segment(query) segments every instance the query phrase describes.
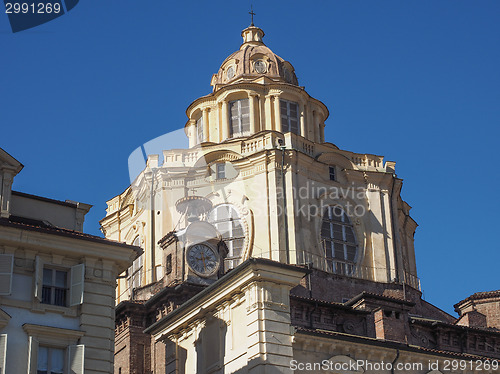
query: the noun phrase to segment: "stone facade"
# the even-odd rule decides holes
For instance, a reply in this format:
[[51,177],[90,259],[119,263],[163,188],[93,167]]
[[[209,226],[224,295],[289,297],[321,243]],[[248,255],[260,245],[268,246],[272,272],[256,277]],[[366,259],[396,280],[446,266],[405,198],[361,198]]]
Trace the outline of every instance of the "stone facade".
[[[162,156],[149,154],[146,167],[123,193],[108,201],[107,215],[101,222],[106,237],[142,246],[145,254],[122,276],[117,291],[115,373],[264,373],[321,372],[322,368],[308,369],[304,364],[323,361],[340,365],[363,359],[372,365],[382,362],[427,364],[421,367],[399,369],[395,372],[437,373],[435,363],[443,371],[452,360],[486,363],[491,373],[493,359],[500,359],[500,330],[498,324],[498,292],[478,294],[456,305],[461,316],[459,320],[423,300],[415,262],[414,235],[417,225],[410,215],[411,207],[401,197],[402,180],[395,175],[395,163],[376,155],[352,153],[325,141],[324,128],[329,112],[324,104],[310,96],[298,82],[293,66],[270,50],[263,42],[264,32],[253,25],[242,32],[243,45],[226,59],[212,79],[213,92],[194,101],[187,109],[188,120],[184,128],[190,148],[164,150]],[[388,368],[364,368],[330,371],[392,373]],[[454,368],[453,372],[466,372],[467,368]]]
[[[0,221],[0,373],[24,373],[33,374],[45,370],[68,373],[109,373],[113,372],[114,350],[115,305],[114,301],[116,277],[123,272],[142,251],[140,248],[82,233],[84,215],[90,209],[90,205],[73,202],[63,202],[7,190],[11,186],[4,184],[1,197],[6,208]],[[20,164],[11,157],[0,153],[0,170],[20,170]]]

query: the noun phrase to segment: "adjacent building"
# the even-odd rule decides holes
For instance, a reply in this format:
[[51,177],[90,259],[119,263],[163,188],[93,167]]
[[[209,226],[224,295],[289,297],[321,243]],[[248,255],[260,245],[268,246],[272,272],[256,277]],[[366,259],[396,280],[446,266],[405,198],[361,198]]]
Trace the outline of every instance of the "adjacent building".
[[70,201],[59,201],[12,190],[13,178],[24,168],[18,161],[0,148],[0,203],[1,207],[0,228],[0,374],[16,374],[20,373],[37,374],[58,374],[109,373],[113,372],[115,288],[117,276],[130,266],[132,262],[142,251],[137,247],[82,233],[85,214],[90,210],[91,205]]
[[[329,109],[300,86],[292,64],[277,55],[263,43],[264,31],[253,25],[242,31],[243,42],[238,50],[225,59],[211,81],[213,92],[194,101],[186,110],[188,120],[184,127],[190,148],[165,150],[161,155],[149,155],[146,168],[124,192],[109,201],[106,217],[100,223],[107,238],[141,246],[145,251],[119,280],[117,291],[115,373],[264,373],[325,372],[324,363],[331,373],[434,373],[497,372],[500,355],[499,291],[478,293],[457,304],[458,319],[423,300],[415,260],[414,235],[417,225],[410,215],[411,206],[401,198],[402,181],[395,173],[395,163],[376,155],[345,151],[325,139],[324,131]],[[364,363],[353,368],[352,363]]]

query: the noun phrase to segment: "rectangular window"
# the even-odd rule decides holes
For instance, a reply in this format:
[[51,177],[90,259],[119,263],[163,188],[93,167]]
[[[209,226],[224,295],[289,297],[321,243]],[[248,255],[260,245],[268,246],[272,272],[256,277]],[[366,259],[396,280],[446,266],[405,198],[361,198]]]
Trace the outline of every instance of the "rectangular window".
[[329,178],[331,181],[335,181],[336,179],[335,166],[330,166],[329,169]]
[[75,306],[83,303],[84,290],[85,264],[78,264],[67,270],[53,268],[45,265],[43,260],[40,256],[36,256],[35,263],[35,281],[34,296],[41,303],[62,306]]
[[56,348],[41,346],[39,346],[38,353],[37,374],[64,374],[64,362],[65,350],[60,348]]
[[166,270],[166,274],[170,274],[172,271],[172,254],[168,254],[166,258],[166,266],[165,264]]
[[140,256],[134,260],[132,265],[129,269],[130,275],[129,282],[131,283],[130,287],[135,288],[136,288],[140,287],[142,283],[143,271],[143,257],[142,255]]
[[250,115],[249,100],[247,99],[238,100],[229,102],[230,126],[230,137],[237,137],[247,135],[250,133]]
[[290,132],[300,135],[299,126],[299,112],[297,103],[284,100],[280,100],[280,106],[282,130],[283,133]]
[[199,144],[203,142],[204,141],[203,122],[203,117],[200,117],[196,122],[196,128],[197,140],[197,144]]
[[68,288],[67,275],[68,275],[66,271],[56,270],[57,269],[44,268],[43,272],[42,303],[61,306],[67,306],[67,296]]
[[223,163],[218,163],[216,166],[216,179],[224,179],[226,178],[225,169],[225,164]]
[[0,295],[10,295],[11,293],[12,286],[13,260],[14,259],[13,255],[7,254],[0,254]]

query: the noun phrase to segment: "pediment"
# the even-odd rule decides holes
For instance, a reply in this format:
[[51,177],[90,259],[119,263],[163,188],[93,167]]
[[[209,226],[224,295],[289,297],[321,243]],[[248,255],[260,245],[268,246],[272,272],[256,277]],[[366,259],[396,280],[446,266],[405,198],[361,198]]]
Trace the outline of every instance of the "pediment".
[[14,176],[18,174],[22,169],[24,166],[17,160],[4,150],[0,147],[0,170],[7,170],[11,171],[14,175]]
[[0,330],[4,328],[8,324],[10,319],[11,319],[11,316],[7,313],[1,309],[0,310]]

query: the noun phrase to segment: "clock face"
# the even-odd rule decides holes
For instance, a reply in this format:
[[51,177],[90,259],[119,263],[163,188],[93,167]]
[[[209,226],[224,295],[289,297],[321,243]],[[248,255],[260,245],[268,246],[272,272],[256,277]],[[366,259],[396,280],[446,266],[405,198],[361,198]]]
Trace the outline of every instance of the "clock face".
[[234,77],[235,73],[234,69],[232,66],[228,68],[227,73],[227,77],[228,79],[232,79]]
[[256,60],[254,64],[254,68],[257,73],[265,73],[267,69],[266,64],[263,60]]
[[209,276],[214,274],[218,270],[219,264],[219,257],[217,253],[210,247],[208,245],[199,243],[200,244],[195,244],[188,248],[186,256],[189,267],[197,274],[201,276]]

